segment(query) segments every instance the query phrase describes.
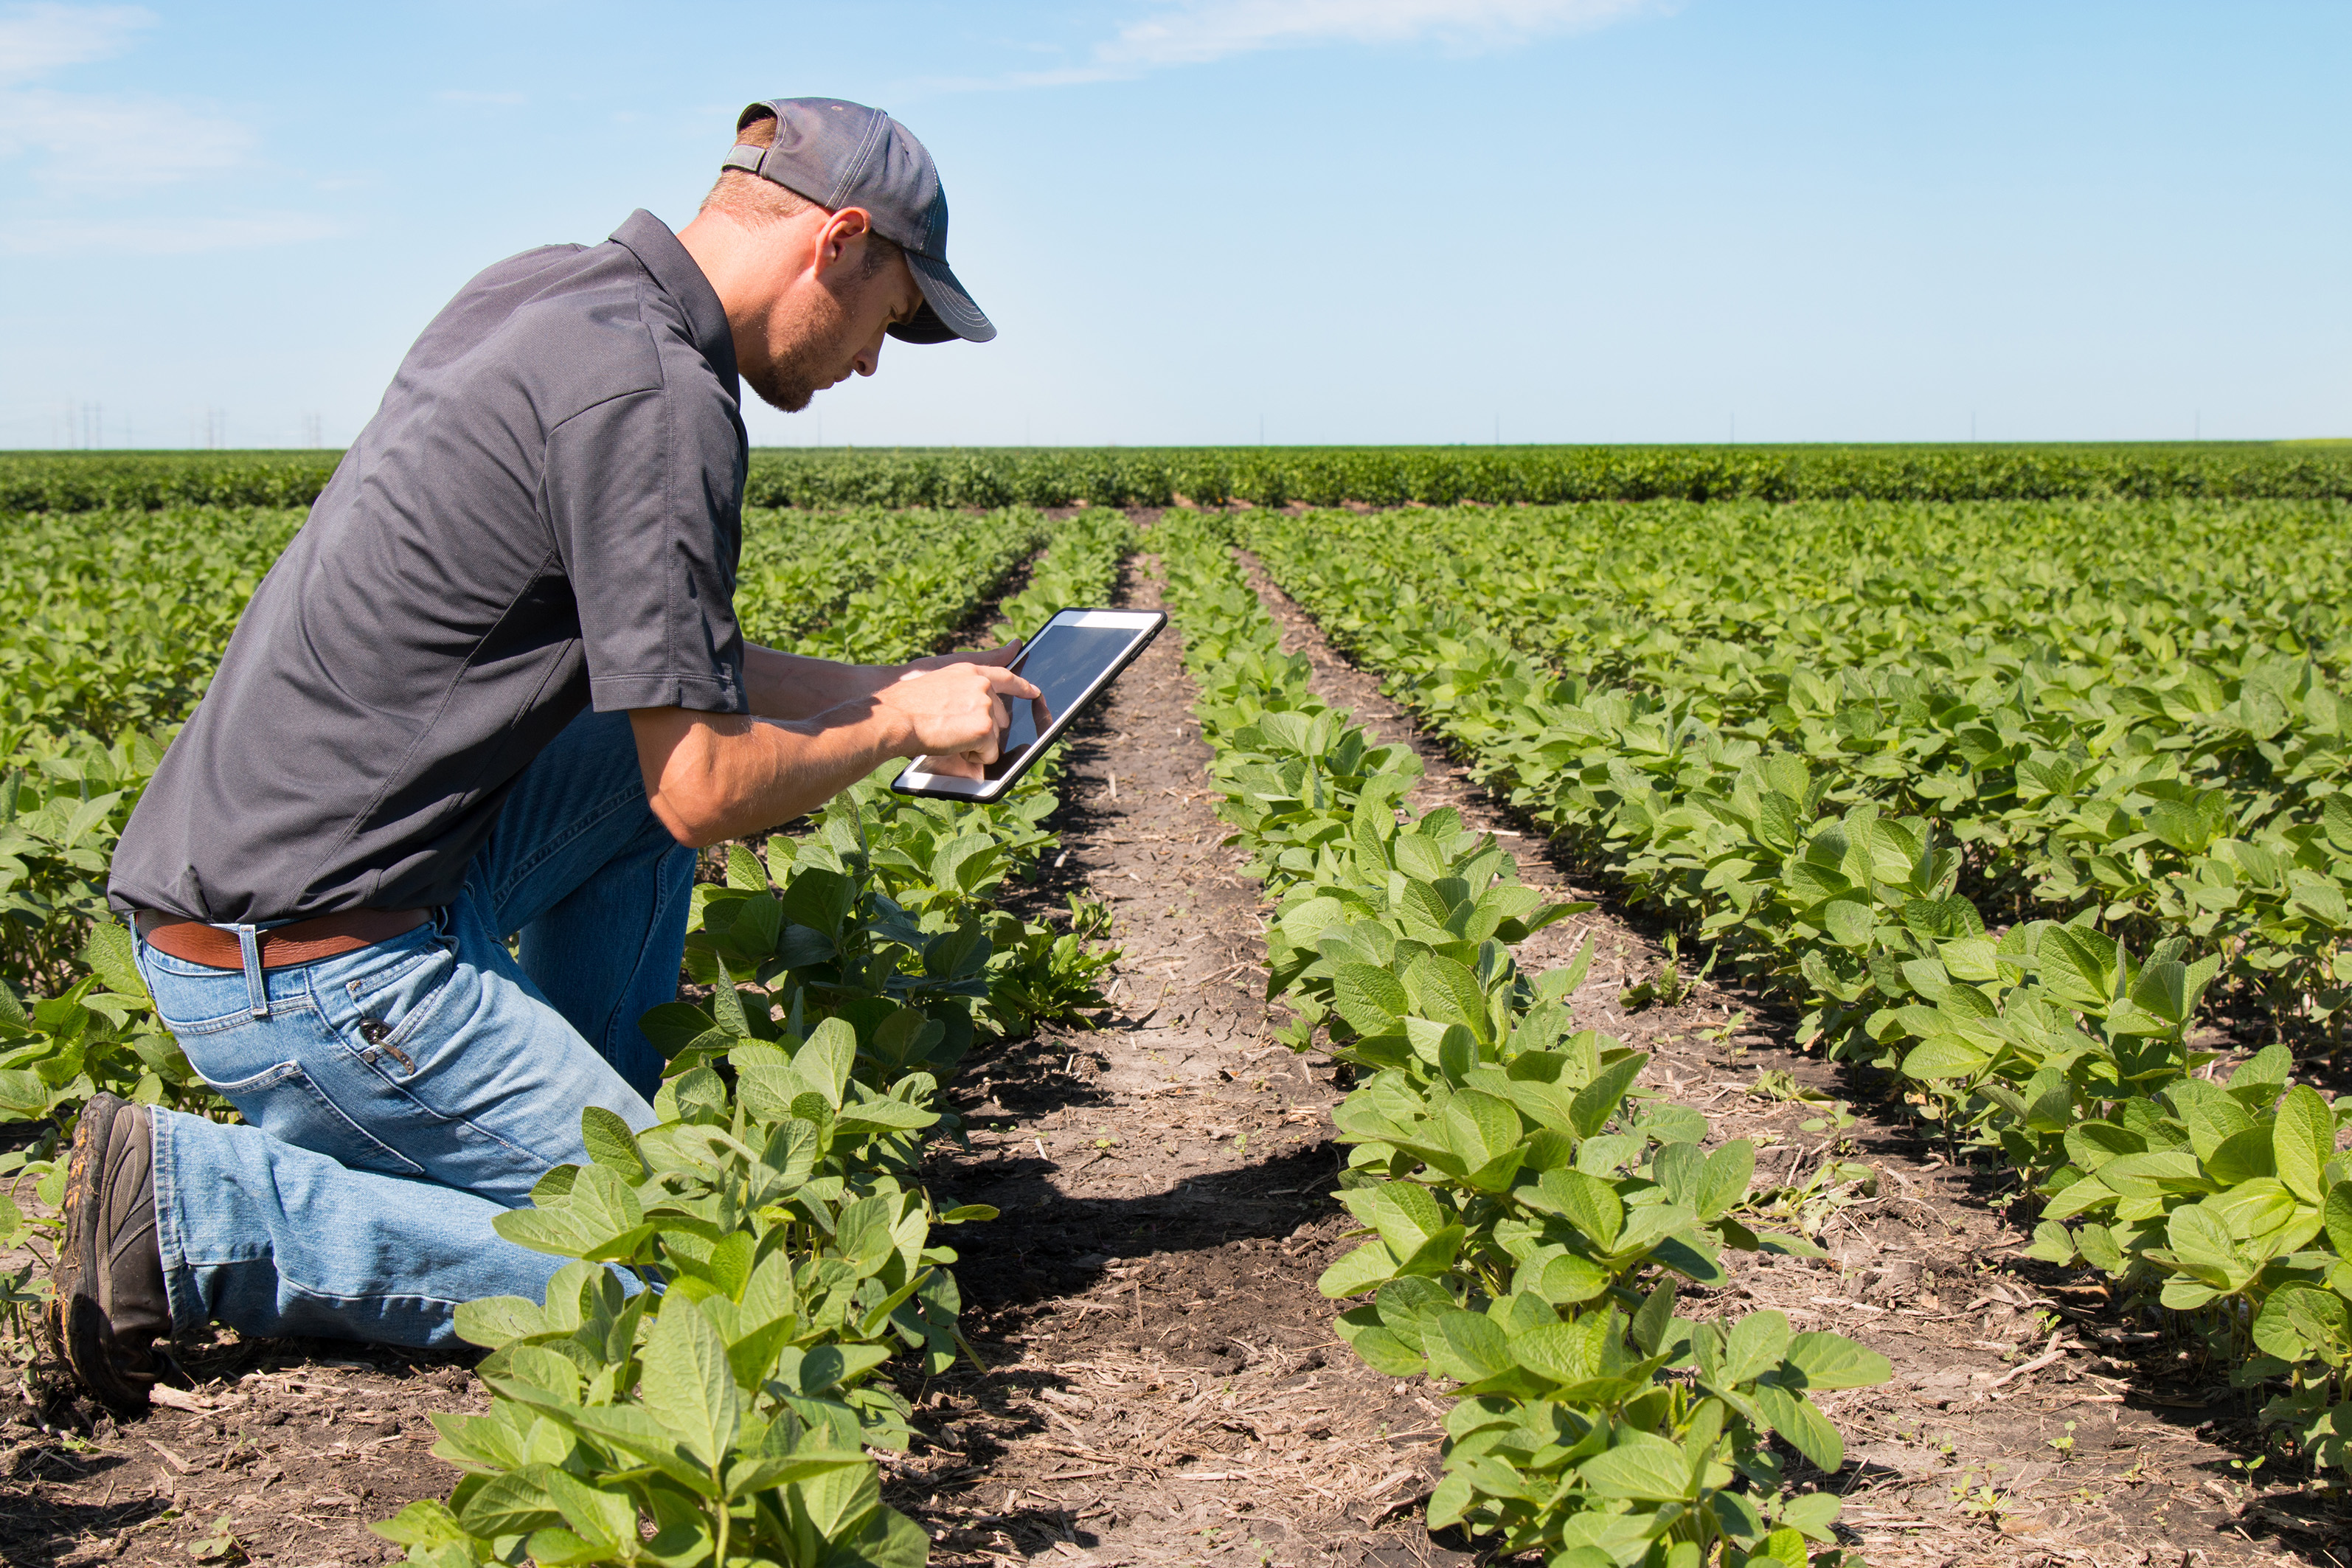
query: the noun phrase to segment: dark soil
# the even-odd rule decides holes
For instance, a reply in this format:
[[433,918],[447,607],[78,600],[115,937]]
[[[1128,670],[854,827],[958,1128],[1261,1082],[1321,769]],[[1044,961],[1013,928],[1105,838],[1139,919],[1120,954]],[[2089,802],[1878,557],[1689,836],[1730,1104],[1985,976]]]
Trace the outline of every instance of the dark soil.
[[[1336,1341],[1316,1277],[1352,1243],[1328,1192],[1341,1159],[1328,1114],[1343,1092],[1328,1062],[1276,1046],[1263,991],[1262,903],[1216,817],[1173,627],[1075,737],[1055,827],[1066,846],[1034,894],[1042,908],[1082,889],[1111,904],[1123,952],[1104,1028],[1007,1043],[975,1057],[953,1090],[971,1126],[971,1152],[941,1151],[928,1173],[942,1202],[993,1203],[1001,1218],[952,1232],[970,1333],[988,1366],[907,1385],[923,1437],[885,1465],[887,1495],[933,1531],[935,1563],[1393,1564],[1472,1562],[1471,1542],[1432,1539],[1417,1512],[1436,1474],[1442,1391],[1375,1374]],[[1415,805],[1453,805],[1516,849],[1527,881],[1601,902],[1523,947],[1530,969],[1559,964],[1591,933],[1597,956],[1573,1003],[1580,1021],[1654,1053],[1643,1080],[1759,1145],[1759,1181],[1810,1220],[1826,1260],[1740,1258],[1720,1301],[1693,1295],[1686,1314],[1769,1307],[1878,1348],[1895,1366],[1889,1384],[1826,1397],[1849,1447],[1840,1473],[1800,1479],[1843,1494],[1848,1538],[1874,1565],[2351,1563],[2352,1515],[2261,1454],[2249,1405],[2213,1368],[2118,1310],[2087,1278],[2011,1261],[2023,1240],[2004,1173],[1948,1160],[1877,1079],[1796,1051],[1791,1016],[1742,992],[1703,984],[1674,1005],[1628,1007],[1625,988],[1662,974],[1659,935],[1480,792],[1289,604],[1260,585],[1328,696],[1428,761]],[[462,1361],[297,1342],[226,1342],[184,1352],[195,1391],[119,1427],[35,1371],[0,1403],[0,1559],[12,1563],[272,1562],[311,1568],[396,1557],[361,1526],[455,1480],[430,1455],[426,1410],[479,1408]],[[1119,602],[1157,604],[1155,563],[1138,562]],[[1846,1160],[1873,1168],[1867,1187],[1823,1185],[1823,1168]]]
[[268,1558],[310,1567],[396,1560],[403,1552],[363,1529],[418,1498],[445,1496],[456,1474],[427,1453],[436,1437],[427,1412],[480,1408],[485,1403],[463,1358],[299,1341],[241,1342],[229,1338],[180,1351],[193,1391],[166,1387],[149,1415],[121,1423],[47,1374],[25,1376],[0,1412],[0,1558],[16,1566],[102,1561],[188,1564]]

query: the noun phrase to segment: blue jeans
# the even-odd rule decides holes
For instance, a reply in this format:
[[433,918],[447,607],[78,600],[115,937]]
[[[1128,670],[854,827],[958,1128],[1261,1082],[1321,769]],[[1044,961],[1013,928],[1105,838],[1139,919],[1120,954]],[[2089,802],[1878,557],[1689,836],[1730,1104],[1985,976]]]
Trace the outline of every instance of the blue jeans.
[[[253,996],[246,973],[188,963],[139,942],[136,958],[161,1015],[201,1075],[238,1109],[246,1126],[159,1111],[153,1121],[158,1232],[176,1333],[215,1320],[251,1335],[317,1335],[415,1346],[450,1345],[457,1303],[500,1293],[539,1300],[561,1260],[502,1240],[491,1225],[554,1165],[585,1161],[580,1117],[593,1104],[646,1128],[662,1060],[636,1026],[645,1012],[676,996],[694,860],[651,816],[626,714],[583,714],[522,773],[455,900],[414,931],[338,957],[260,973],[263,997]],[[519,931],[520,962],[503,940]]]

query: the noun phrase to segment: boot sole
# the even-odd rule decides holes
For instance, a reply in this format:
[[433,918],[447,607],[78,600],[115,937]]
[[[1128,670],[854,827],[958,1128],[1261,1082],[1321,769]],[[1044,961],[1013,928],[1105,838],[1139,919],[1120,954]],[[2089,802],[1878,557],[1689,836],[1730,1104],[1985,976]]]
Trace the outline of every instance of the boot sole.
[[85,1389],[114,1410],[127,1414],[145,1410],[151,1404],[147,1385],[122,1378],[114,1364],[114,1336],[103,1305],[93,1292],[93,1283],[103,1278],[97,1223],[103,1211],[102,1176],[117,1119],[131,1110],[124,1101],[104,1094],[85,1105],[69,1155],[63,1212],[72,1244],[71,1274],[59,1281],[51,1304],[52,1334],[64,1359]]

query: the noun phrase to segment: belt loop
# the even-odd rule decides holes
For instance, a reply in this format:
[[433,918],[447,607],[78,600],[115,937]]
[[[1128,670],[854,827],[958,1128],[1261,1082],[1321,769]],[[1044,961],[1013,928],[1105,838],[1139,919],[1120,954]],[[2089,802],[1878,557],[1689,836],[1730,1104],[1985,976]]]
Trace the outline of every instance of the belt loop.
[[266,981],[262,971],[257,927],[250,923],[240,923],[232,927],[237,935],[245,978],[247,985],[249,1008],[252,1016],[257,1019],[268,1018],[270,1011]]

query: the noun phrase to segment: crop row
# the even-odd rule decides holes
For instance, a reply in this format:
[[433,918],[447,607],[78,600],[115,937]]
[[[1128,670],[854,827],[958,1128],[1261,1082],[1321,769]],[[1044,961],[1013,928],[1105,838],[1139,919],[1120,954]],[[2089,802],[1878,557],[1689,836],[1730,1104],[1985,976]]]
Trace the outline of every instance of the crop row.
[[1551,904],[1517,881],[1510,857],[1447,808],[1412,818],[1398,810],[1421,767],[1409,749],[1380,746],[1310,691],[1305,658],[1280,654],[1275,626],[1243,580],[1217,523],[1171,518],[1155,531],[1223,805],[1277,908],[1268,935],[1269,993],[1298,1010],[1295,1047],[1319,1033],[1360,1078],[1334,1117],[1351,1154],[1338,1194],[1369,1237],[1322,1277],[1328,1296],[1370,1299],[1341,1312],[1338,1330],[1365,1361],[1388,1376],[1431,1374],[1457,1384],[1428,1522],[1493,1536],[1499,1553],[1541,1551],[1549,1562],[1659,1567],[1808,1563],[1808,1540],[1830,1543],[1839,1504],[1831,1492],[1788,1493],[1783,1450],[1831,1474],[1843,1465],[1843,1440],[1811,1394],[1883,1382],[1886,1360],[1833,1333],[1795,1333],[1780,1311],[1695,1319],[1676,1315],[1680,1286],[1724,1284],[1723,1248],[1810,1250],[1803,1239],[1758,1234],[1739,1218],[1755,1163],[1746,1140],[1706,1151],[1707,1119],[1638,1087],[1645,1057],[1571,1023],[1567,1004],[1591,956],[1536,976],[1521,972],[1511,950],[1533,931],[1588,905]]
[[2345,1005],[2352,812],[2339,790],[2352,704],[2340,694],[2344,510],[2333,505],[2200,515],[2160,508],[1626,516],[1614,536],[1574,512],[1499,537],[1467,517],[1428,516],[1408,539],[1347,514],[1247,519],[1245,535],[1278,581],[1554,837],[1716,947],[1718,961],[1803,1005],[1805,1037],[1903,1073],[1922,1112],[2000,1151],[2046,1204],[2033,1253],[2055,1263],[2088,1262],[2192,1321],[2252,1381],[2285,1380],[2268,1411],[2317,1463],[2351,1468],[2352,1181],[2337,1144],[2352,1107],[2292,1081],[2293,1056],[2275,1042],[2217,1084],[2190,1037],[2210,986],[2224,1004],[2260,1004],[2278,1026],[2335,1026]]
[[[2219,443],[2005,446],[1020,448],[760,450],[752,455],[746,495],[749,505],[823,509],[851,507],[1166,506],[1181,498],[1195,504],[1490,504],[1654,500],[2042,500],[2072,497],[2323,498],[2352,496],[2352,451],[2335,447]],[[0,458],[0,513],[203,505],[307,505],[331,476],[338,453],[279,453],[26,454]]]

